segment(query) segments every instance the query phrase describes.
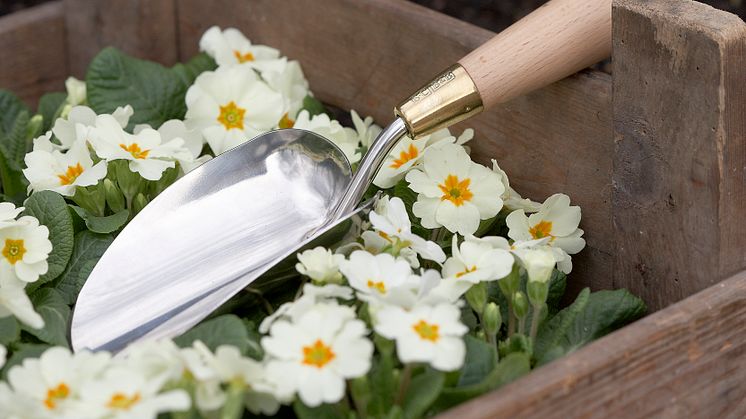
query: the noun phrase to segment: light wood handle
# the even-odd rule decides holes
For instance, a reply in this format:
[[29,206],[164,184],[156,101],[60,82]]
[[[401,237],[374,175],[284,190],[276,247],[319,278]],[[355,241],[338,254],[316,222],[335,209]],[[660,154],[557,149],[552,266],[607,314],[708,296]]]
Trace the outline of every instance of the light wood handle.
[[552,0],[499,34],[459,61],[474,81],[486,109],[557,81],[608,57],[611,52],[611,22],[612,0]]

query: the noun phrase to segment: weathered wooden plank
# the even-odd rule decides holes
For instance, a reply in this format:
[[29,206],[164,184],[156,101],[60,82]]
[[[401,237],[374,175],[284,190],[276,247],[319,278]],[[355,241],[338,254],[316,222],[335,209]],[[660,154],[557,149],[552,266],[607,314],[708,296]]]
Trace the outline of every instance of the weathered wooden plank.
[[113,46],[137,57],[153,60],[170,65],[178,61],[175,1],[171,0],[64,0],[67,29],[67,41],[71,72],[77,77],[84,77],[88,65],[93,57],[104,47]]
[[710,288],[649,316],[619,331],[594,342],[575,353],[542,367],[498,391],[471,401],[443,414],[439,419],[482,418],[652,418],[746,418],[746,329],[746,270]]
[[64,81],[68,75],[68,64],[65,40],[65,27],[62,2],[56,1],[8,15],[0,19],[0,87],[11,91],[20,97],[29,105],[35,108],[39,98],[46,92],[64,90]]
[[[180,50],[184,58],[196,53],[200,36],[211,25],[240,28],[255,42],[274,46],[290,57],[300,61],[316,95],[324,101],[343,108],[353,108],[364,114],[373,115],[379,123],[388,123],[393,117],[392,108],[395,103],[436,74],[491,37],[493,33],[402,0],[384,0],[363,2],[352,0],[257,0],[249,2],[177,0]],[[475,128],[478,134],[472,146],[477,160],[488,164],[490,158],[498,158],[518,191],[539,201],[556,192],[565,192],[584,209],[583,228],[587,230],[588,247],[576,260],[577,271],[573,276],[573,286],[611,287],[611,256],[613,245],[610,209],[612,138],[609,75],[597,72],[584,72],[484,114],[466,124]]]
[[627,288],[644,299],[652,309],[662,308],[717,282],[728,275],[746,267],[746,235],[741,231],[746,219],[746,74],[746,25],[738,17],[689,0],[672,2],[667,0],[617,0],[614,10],[614,116],[615,142],[613,202],[613,219],[617,237],[614,286]]

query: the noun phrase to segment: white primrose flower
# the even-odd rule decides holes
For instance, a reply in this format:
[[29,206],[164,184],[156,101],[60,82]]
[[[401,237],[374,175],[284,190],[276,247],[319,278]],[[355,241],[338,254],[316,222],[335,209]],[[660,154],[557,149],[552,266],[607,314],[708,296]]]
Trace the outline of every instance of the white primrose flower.
[[[403,201],[399,197],[390,198],[387,196],[383,196],[376,205],[375,211],[370,211],[369,218],[372,226],[376,231],[378,236],[382,238],[388,246],[395,246],[398,248],[404,248],[408,247],[425,259],[434,261],[438,263],[442,263],[446,257],[441,247],[432,241],[428,241],[417,235],[411,232],[411,223]],[[415,268],[419,267],[419,261],[417,261],[416,266],[412,266]]]
[[318,286],[311,284],[304,284],[301,297],[294,301],[283,304],[270,315],[264,318],[260,324],[258,330],[261,334],[266,334],[274,322],[280,319],[284,319],[289,321],[294,322],[301,316],[318,304],[332,304],[336,303],[336,299],[349,300],[353,299],[353,290],[348,287],[334,284],[327,284],[322,286]]
[[344,255],[334,254],[329,250],[320,246],[313,249],[307,250],[297,255],[299,263],[296,264],[296,270],[301,274],[307,276],[317,283],[340,283],[342,279],[342,275],[339,271],[339,263],[345,259]]
[[9,202],[0,202],[0,229],[9,226],[14,225],[16,222],[15,218],[26,208],[20,207],[16,208],[14,204]]
[[[217,378],[223,383],[245,387],[247,392],[245,403],[247,408],[255,414],[274,415],[278,410],[280,405],[278,401],[273,395],[274,388],[266,381],[264,366],[253,359],[242,356],[236,347],[228,345],[220,345],[213,354],[202,341],[195,341],[193,347],[202,357],[206,364],[214,371]],[[225,404],[221,401],[220,405]]]
[[[162,142],[167,143],[172,140],[177,138],[184,141],[184,147],[189,153],[179,153],[174,157],[178,161],[183,173],[187,173],[211,159],[210,155],[205,155],[199,156],[205,143],[200,130],[189,128],[183,121],[174,119],[164,122],[157,130],[161,136]],[[152,128],[146,124],[136,125],[133,131],[135,135],[139,134],[142,130]]]
[[65,196],[73,196],[77,186],[85,187],[96,184],[106,176],[107,170],[106,160],[94,164],[85,141],[81,140],[74,143],[67,152],[63,152],[55,150],[50,152],[40,149],[26,154],[25,161],[27,168],[22,171],[29,183],[29,190],[37,191],[50,190]]
[[374,327],[375,331],[382,336],[396,341],[397,355],[402,363],[423,362],[429,363],[433,368],[443,371],[455,371],[463,365],[465,357],[465,345],[462,337],[468,332],[468,328],[460,322],[461,310],[455,305],[446,303],[432,306],[424,305],[418,306],[408,311],[396,306],[385,306],[379,310],[376,316]]
[[313,408],[323,403],[335,403],[342,399],[345,393],[345,380],[359,377],[367,373],[370,368],[373,345],[366,336],[368,332],[363,322],[355,318],[355,313],[352,308],[333,304],[318,304],[302,315],[293,323],[283,320],[277,321],[272,325],[269,336],[263,338],[261,342],[267,357],[266,372],[268,380],[274,385],[280,398],[289,397],[296,393],[304,404]]
[[504,207],[511,211],[522,209],[526,212],[531,213],[538,212],[542,204],[526,198],[522,198],[510,185],[508,177],[505,171],[500,168],[496,160],[492,159],[493,166],[492,170],[500,176],[504,187],[504,192],[501,197],[503,199]]
[[7,278],[15,278],[26,283],[35,281],[48,270],[47,258],[52,249],[52,245],[49,239],[49,229],[45,226],[39,225],[38,219],[30,216],[22,216],[15,223],[0,229],[0,266],[0,276]]
[[303,106],[303,101],[310,93],[308,81],[306,80],[299,62],[294,60],[289,60],[283,58],[270,62],[263,66],[261,72],[262,77],[272,89],[282,94],[284,102],[284,108],[285,112],[276,125],[280,128],[290,128],[294,127],[296,117]]
[[10,316],[14,316],[23,323],[35,329],[39,329],[43,328],[45,324],[43,319],[34,309],[33,305],[30,300],[25,291],[26,283],[19,280],[12,276],[0,272],[0,318]]
[[463,147],[455,144],[446,144],[429,148],[423,156],[422,168],[413,169],[405,176],[410,188],[418,193],[417,201],[413,206],[413,213],[422,219],[422,225],[427,228],[445,227],[451,232],[469,235],[475,233],[481,220],[493,218],[502,207],[502,195],[504,188],[497,174],[483,166],[472,162]]
[[29,413],[34,411],[35,409],[34,401],[13,392],[6,382],[0,381],[0,418],[7,419],[26,419],[30,418]]
[[66,100],[68,104],[73,106],[80,105],[86,102],[87,98],[87,91],[86,82],[79,80],[74,77],[68,77],[65,82],[65,85],[67,93],[67,98]]
[[103,417],[115,419],[155,419],[159,413],[184,411],[190,409],[191,403],[189,395],[183,390],[173,390],[161,393],[161,383],[155,383],[150,381],[140,373],[129,368],[119,367],[114,367],[105,371],[99,379],[86,381],[81,387],[79,394],[78,417]]
[[11,368],[8,373],[8,382],[18,396],[29,401],[31,410],[27,417],[39,418],[78,417],[74,412],[76,408],[76,401],[82,386],[102,372],[109,365],[110,355],[105,352],[94,353],[83,351],[72,354],[69,349],[61,347],[53,347],[44,352],[38,359],[32,358],[26,358],[21,365],[17,365]]
[[361,155],[358,149],[359,147],[358,137],[354,129],[343,127],[337,120],[331,120],[327,114],[320,114],[310,117],[308,110],[302,110],[298,115],[293,127],[297,129],[301,129],[313,132],[331,141],[341,149],[351,164],[360,160]]
[[508,236],[512,239],[518,241],[528,241],[538,239],[548,238],[547,244],[551,246],[558,264],[558,269],[568,274],[572,268],[570,255],[580,252],[585,246],[585,240],[581,237],[584,231],[578,228],[581,217],[581,209],[577,206],[570,206],[570,198],[564,194],[556,194],[549,197],[541,206],[538,212],[527,216],[524,210],[517,210],[510,213],[506,218],[506,223],[509,229]]
[[280,53],[277,49],[262,45],[254,45],[237,29],[231,27],[221,31],[219,27],[213,26],[206,31],[200,40],[199,45],[201,51],[205,52],[213,58],[219,66],[227,66],[241,64],[246,64],[253,67],[260,67],[265,62],[279,59]]
[[[97,123],[97,115],[92,109],[86,106],[75,106],[70,111],[66,118],[58,118],[55,123],[52,129],[54,136],[59,140],[60,145],[54,144],[49,142],[49,138],[45,141],[43,136],[34,141],[34,150],[43,149],[51,152],[53,148],[62,151],[69,149],[74,144],[78,141],[88,141],[91,128],[95,127]],[[129,124],[129,118],[133,115],[134,111],[132,107],[128,105],[124,107],[119,107],[110,115],[123,130]]]
[[364,148],[369,148],[383,129],[379,125],[375,124],[372,117],[368,116],[363,120],[355,110],[351,110],[351,116],[353,124],[358,136],[358,140]]
[[452,244],[452,256],[445,263],[443,269],[443,277],[470,282],[474,284],[486,281],[498,280],[508,275],[512,269],[514,258],[509,251],[494,247],[488,243],[466,239],[459,246],[457,236],[454,234]]
[[398,142],[386,158],[383,163],[373,182],[377,186],[384,189],[392,187],[402,179],[404,178],[408,171],[420,163],[426,149],[435,146],[441,146],[447,144],[454,144],[461,145],[473,138],[473,129],[467,129],[457,138],[452,135],[449,129],[445,128],[433,133],[416,139],[406,136]]
[[152,129],[143,129],[136,135],[126,133],[113,117],[109,115],[101,115],[97,117],[96,129],[91,131],[92,135],[90,142],[98,156],[109,161],[122,159],[129,161],[129,169],[133,172],[139,173],[145,179],[155,181],[159,180],[165,170],[175,167],[175,160],[190,159],[192,154],[184,147],[184,140],[176,138],[164,143],[160,133]]
[[282,95],[263,82],[252,68],[244,66],[233,66],[229,67],[220,67],[216,70],[204,72],[199,75],[187,92],[186,99],[187,110],[185,120],[186,125],[199,129],[214,153],[218,155],[274,128],[284,113],[284,101]]
[[419,288],[418,276],[413,275],[409,264],[404,260],[395,258],[391,255],[386,253],[374,255],[366,251],[353,251],[348,260],[340,262],[340,269],[347,279],[351,287],[357,290],[359,299],[372,303],[384,303],[391,299],[398,299],[401,292],[410,292]]
[[533,249],[527,249],[520,253],[520,259],[527,273],[529,282],[540,282],[545,283],[549,281],[555,266],[556,262],[553,252],[548,246],[545,246]]

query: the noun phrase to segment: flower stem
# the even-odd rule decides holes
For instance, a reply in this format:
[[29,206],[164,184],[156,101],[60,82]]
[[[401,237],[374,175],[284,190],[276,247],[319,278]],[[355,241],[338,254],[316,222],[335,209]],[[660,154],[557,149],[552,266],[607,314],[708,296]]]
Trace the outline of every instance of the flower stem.
[[397,395],[395,401],[395,405],[403,406],[402,405],[409,386],[411,382],[412,373],[413,369],[412,364],[406,364],[403,371],[400,379],[400,383]]
[[267,312],[268,315],[271,315],[274,311],[274,309],[270,302],[265,298],[264,297],[262,292],[256,289],[249,287],[244,289],[246,290],[245,291],[256,296],[262,304]]
[[515,332],[516,328],[515,321],[516,323],[516,317],[513,310],[513,304],[511,299],[509,297],[508,302],[508,337],[512,337]]
[[532,317],[530,332],[530,337],[532,341],[535,340],[537,334],[539,322],[541,315],[542,306],[534,306]]

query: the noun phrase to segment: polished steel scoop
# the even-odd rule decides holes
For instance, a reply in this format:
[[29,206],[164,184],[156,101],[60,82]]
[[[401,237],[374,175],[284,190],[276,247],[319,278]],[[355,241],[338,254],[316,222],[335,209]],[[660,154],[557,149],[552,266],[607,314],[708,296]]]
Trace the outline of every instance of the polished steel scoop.
[[350,165],[342,152],[331,142],[313,133],[292,129],[269,132],[223,154],[192,171],[160,194],[123,229],[92,271],[80,293],[73,314],[71,338],[73,349],[119,350],[131,342],[146,338],[172,337],[183,333],[283,260],[333,233],[359,211],[355,209],[390,150],[407,133],[415,138],[467,118],[487,107],[542,87],[606,57],[610,50],[611,0],[553,0],[459,61],[394,109],[397,117],[375,140],[352,177]]

